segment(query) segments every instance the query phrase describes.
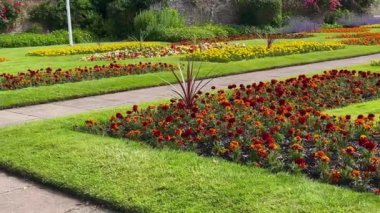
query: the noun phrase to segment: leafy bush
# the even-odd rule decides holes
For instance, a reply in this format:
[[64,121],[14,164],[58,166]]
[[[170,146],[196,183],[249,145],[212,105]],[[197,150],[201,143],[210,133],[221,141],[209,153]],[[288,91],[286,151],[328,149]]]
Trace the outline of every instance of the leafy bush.
[[[0,47],[4,47],[8,48],[13,47],[40,46],[55,45],[64,44],[68,43],[68,33],[63,30],[55,31],[49,34],[22,33],[13,35],[9,34],[0,34]],[[91,42],[94,40],[93,36],[89,33],[85,31],[78,30],[74,30],[73,35],[75,43],[80,43]]]
[[271,25],[280,25],[282,18],[282,0],[237,0],[238,11],[240,16],[240,23],[246,25],[260,26]]
[[168,28],[159,28],[154,34],[150,34],[149,39],[151,40],[168,41],[173,42],[187,40],[209,39],[219,37],[228,37],[228,36],[244,34],[241,29],[234,26],[219,25],[213,24],[203,24],[205,25],[188,26],[184,27]]
[[182,28],[185,24],[184,18],[181,16],[177,10],[169,8],[165,8],[161,10],[147,10],[143,11],[138,15],[134,19],[134,27],[138,34],[145,33],[148,38],[153,39],[157,37],[159,33],[160,29],[175,28]]
[[217,36],[213,33],[213,32],[203,28],[196,26],[190,26],[192,27],[174,28],[165,29],[161,29],[157,32],[157,36],[156,39],[162,41],[167,41],[174,42],[172,41],[191,40],[196,39],[213,38]]
[[[148,8],[150,4],[161,0],[76,0],[71,2],[73,27],[76,28],[87,30],[100,37],[125,38],[133,32],[133,19],[138,12]],[[52,31],[66,28],[66,11],[65,0],[58,0],[54,1],[48,1],[35,8],[31,12],[31,19],[32,21],[42,25],[47,30]]]

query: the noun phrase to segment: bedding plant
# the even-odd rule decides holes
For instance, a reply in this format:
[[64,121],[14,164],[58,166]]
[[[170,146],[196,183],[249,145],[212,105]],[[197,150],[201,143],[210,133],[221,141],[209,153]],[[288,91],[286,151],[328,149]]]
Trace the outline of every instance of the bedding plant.
[[169,46],[149,47],[141,48],[135,49],[137,48],[129,48],[122,50],[118,50],[105,53],[98,53],[88,56],[83,57],[82,60],[87,61],[109,61],[130,59],[143,58],[161,57],[177,55],[182,55],[192,53],[198,51],[202,51],[214,48],[220,48],[226,45],[225,43],[203,43],[199,44],[180,45],[174,44]]
[[108,65],[96,65],[93,67],[82,67],[66,70],[58,69],[54,70],[51,68],[36,70],[29,70],[26,72],[21,72],[17,74],[0,74],[0,90],[12,90],[30,87],[49,85],[80,81],[114,77],[149,73],[174,70],[174,66],[166,63],[150,63],[152,62],[133,64],[119,64],[115,62]]
[[83,45],[69,46],[55,47],[45,48],[34,50],[28,53],[28,55],[35,56],[61,56],[70,55],[85,54],[96,53],[107,52],[111,51],[127,49],[134,50],[138,50],[146,48],[155,48],[164,47],[165,45],[161,43],[157,42],[114,42],[116,43],[97,44]]
[[296,42],[290,42],[274,44],[269,46],[256,46],[234,45],[227,45],[220,48],[213,48],[208,50],[202,51],[198,51],[194,53],[190,54],[185,57],[188,60],[200,61],[219,62],[226,62],[244,60],[267,57],[282,56],[286,55],[299,54],[320,51],[327,51],[345,48],[343,44],[339,42],[314,42],[298,41]]
[[235,162],[267,168],[272,171],[282,171],[301,172],[312,178],[319,179],[328,183],[351,187],[357,190],[380,193],[380,151],[378,145],[380,141],[380,120],[372,114],[366,115],[337,117],[324,114],[321,110],[339,107],[354,103],[380,97],[380,74],[342,70],[332,70],[323,74],[307,77],[303,75],[282,81],[273,80],[269,82],[254,83],[250,85],[231,85],[226,89],[217,90],[212,86],[213,92],[194,95],[194,103],[189,105],[181,99],[143,109],[136,105],[130,110],[113,115],[107,120],[87,120],[85,126],[76,127],[78,130],[116,137],[143,141],[155,147],[168,147],[193,151],[205,156],[218,156]]
[[352,33],[369,32],[370,30],[370,28],[368,27],[353,27],[351,28],[323,28],[318,31],[320,33]]

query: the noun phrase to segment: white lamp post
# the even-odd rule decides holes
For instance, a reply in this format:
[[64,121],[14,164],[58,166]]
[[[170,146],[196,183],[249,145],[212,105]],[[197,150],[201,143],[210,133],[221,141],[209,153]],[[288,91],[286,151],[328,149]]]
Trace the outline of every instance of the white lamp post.
[[71,15],[70,4],[70,0],[66,0],[66,4],[67,16],[68,28],[69,38],[69,42],[70,46],[73,46],[74,45],[73,36],[71,21]]

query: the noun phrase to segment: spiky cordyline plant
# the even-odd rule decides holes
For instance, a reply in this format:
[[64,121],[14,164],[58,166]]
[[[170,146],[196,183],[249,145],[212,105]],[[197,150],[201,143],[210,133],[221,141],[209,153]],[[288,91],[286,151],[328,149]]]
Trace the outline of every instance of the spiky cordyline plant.
[[199,66],[197,71],[194,70],[194,62],[188,60],[186,68],[185,66],[186,72],[181,66],[181,65],[178,66],[178,70],[179,72],[177,74],[176,70],[172,70],[172,72],[176,79],[176,83],[178,83],[179,87],[179,88],[170,83],[165,80],[167,83],[171,85],[173,89],[172,90],[175,94],[179,96],[180,100],[184,103],[186,108],[189,109],[193,108],[194,105],[199,92],[213,80],[213,78],[207,80],[205,79],[197,81],[198,76],[200,72],[200,66]]

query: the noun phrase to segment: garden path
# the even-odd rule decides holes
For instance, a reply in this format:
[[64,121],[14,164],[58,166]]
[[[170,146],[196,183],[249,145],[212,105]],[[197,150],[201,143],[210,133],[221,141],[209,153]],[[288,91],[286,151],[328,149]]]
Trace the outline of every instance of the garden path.
[[[171,86],[160,86],[155,87],[116,93],[82,98],[36,105],[10,109],[0,110],[0,127],[24,123],[32,121],[60,117],[77,114],[92,110],[114,107],[151,101],[172,97]],[[222,89],[230,84],[249,84],[258,81],[264,81],[276,78],[281,78],[314,72],[320,70],[325,70],[337,67],[347,66],[368,63],[371,59],[380,59],[380,54],[376,54],[366,56],[322,62],[296,66],[280,68],[241,74],[216,78],[209,84]]]
[[3,213],[71,213],[89,213],[112,212],[102,208],[77,199],[56,191],[51,190],[44,186],[16,177],[10,175],[0,171],[0,212]]
[[[170,90],[170,86],[161,86],[159,87],[149,88],[96,96],[82,98],[70,100],[4,110],[0,110],[0,126],[9,126],[34,121],[77,114],[91,110],[100,109],[157,100],[164,98],[169,98],[173,95]],[[42,186],[10,175],[0,170],[0,212],[37,212],[41,213],[46,212],[109,212],[109,211],[76,199],[56,191],[53,191]],[[326,70],[335,67],[347,66],[367,63],[371,60],[380,58],[380,54],[316,63],[304,65],[273,69],[269,70],[215,78],[210,85],[222,88],[230,84],[248,84],[257,81],[264,81],[276,78],[283,78],[296,75],[309,73],[320,70]]]

